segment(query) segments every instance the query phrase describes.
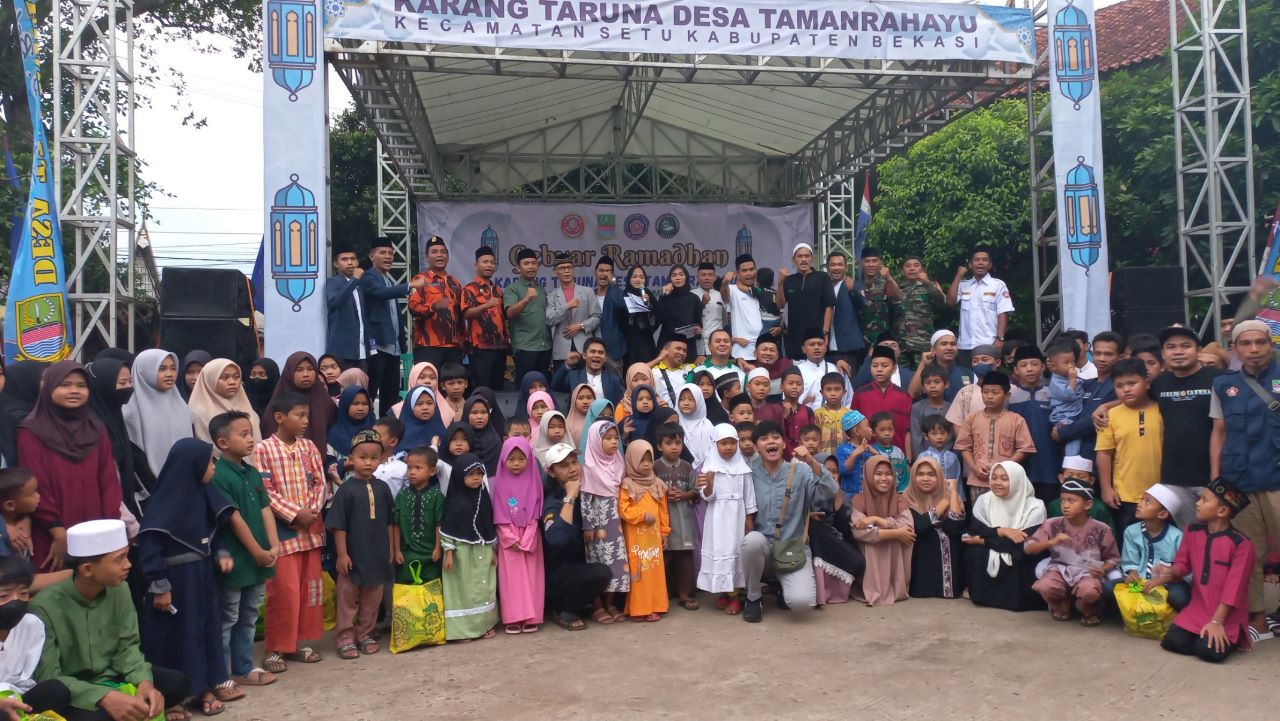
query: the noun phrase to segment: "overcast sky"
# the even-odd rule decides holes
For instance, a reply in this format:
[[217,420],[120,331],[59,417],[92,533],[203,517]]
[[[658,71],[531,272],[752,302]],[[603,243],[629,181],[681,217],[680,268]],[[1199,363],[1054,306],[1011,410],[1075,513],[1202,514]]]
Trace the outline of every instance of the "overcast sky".
[[[262,158],[262,75],[249,71],[247,61],[234,58],[230,52],[207,54],[195,53],[182,44],[171,43],[160,48],[156,59],[161,67],[180,67],[186,72],[188,99],[198,116],[207,117],[208,125],[199,129],[181,125],[187,108],[173,109],[178,96],[170,83],[148,91],[153,104],[136,112],[137,149],[147,165],[143,174],[174,197],[154,197],[149,207],[155,218],[146,224],[160,265],[235,267],[249,275],[261,237],[263,221]],[[330,114],[338,113],[351,102],[345,87],[332,71],[329,75]],[[1098,8],[1120,0],[1098,0]]]

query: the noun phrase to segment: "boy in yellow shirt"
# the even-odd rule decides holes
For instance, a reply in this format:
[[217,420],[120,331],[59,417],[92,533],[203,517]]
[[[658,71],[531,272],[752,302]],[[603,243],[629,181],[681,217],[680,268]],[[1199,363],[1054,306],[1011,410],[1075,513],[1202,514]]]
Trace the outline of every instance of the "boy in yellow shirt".
[[1108,410],[1108,425],[1098,433],[1095,445],[1097,466],[1103,502],[1114,510],[1115,526],[1121,533],[1134,522],[1137,505],[1148,488],[1161,481],[1163,423],[1158,404],[1149,395],[1149,382],[1145,365],[1141,360],[1128,359],[1116,363],[1111,375],[1121,404]]

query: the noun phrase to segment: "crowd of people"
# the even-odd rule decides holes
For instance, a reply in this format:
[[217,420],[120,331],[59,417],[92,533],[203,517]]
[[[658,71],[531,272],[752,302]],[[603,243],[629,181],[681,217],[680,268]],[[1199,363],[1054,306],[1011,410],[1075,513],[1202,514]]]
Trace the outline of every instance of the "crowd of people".
[[[1162,640],[1165,649],[1216,662],[1271,637],[1277,621],[1263,594],[1280,532],[1280,374],[1266,325],[1249,319],[1233,326],[1229,351],[1174,325],[1153,337],[1067,331],[1045,348],[1004,338],[1013,304],[986,248],[976,248],[945,291],[913,257],[896,274],[868,247],[854,270],[843,253],[831,252],[820,272],[809,244],[795,245],[792,269],[759,269],[744,255],[721,277],[715,267],[673,267],[663,287],[650,287],[643,267],[618,277],[608,257],[594,266],[595,289],[576,284],[571,256],[556,256],[549,289],[538,282],[538,254],[521,252],[515,281],[500,289],[492,250],[476,251],[474,280],[464,285],[448,274],[449,247],[432,237],[424,272],[405,285],[392,282],[389,242],[374,242],[366,271],[353,251],[335,250],[326,355],[293,352],[282,367],[263,357],[248,368],[199,352],[105,350],[90,362],[13,363],[0,384],[0,691],[0,711],[53,710],[69,719],[134,720],[212,715],[297,664],[319,663],[326,576],[333,581],[336,656],[347,661],[380,652],[390,586],[441,580],[445,638],[457,642],[538,632],[547,620],[571,632],[625,621],[659,622],[675,604],[690,612],[705,606],[760,623],[767,591],[781,610],[798,612],[851,600],[875,606],[934,596],[1099,626],[1118,592],[1157,593],[1179,612]],[[399,360],[406,351],[401,301],[407,302],[415,363],[402,385]],[[509,356],[516,413],[502,411]],[[948,306],[958,306],[958,333],[942,326]],[[253,655],[260,610],[263,636],[261,663]]]

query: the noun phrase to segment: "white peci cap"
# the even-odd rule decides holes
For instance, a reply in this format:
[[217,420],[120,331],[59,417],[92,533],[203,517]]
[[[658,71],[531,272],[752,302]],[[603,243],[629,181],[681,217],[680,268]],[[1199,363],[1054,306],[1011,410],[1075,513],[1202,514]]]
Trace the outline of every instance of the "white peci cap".
[[67,553],[72,557],[85,558],[99,556],[117,551],[129,545],[126,527],[122,520],[94,520],[76,524],[67,530]]

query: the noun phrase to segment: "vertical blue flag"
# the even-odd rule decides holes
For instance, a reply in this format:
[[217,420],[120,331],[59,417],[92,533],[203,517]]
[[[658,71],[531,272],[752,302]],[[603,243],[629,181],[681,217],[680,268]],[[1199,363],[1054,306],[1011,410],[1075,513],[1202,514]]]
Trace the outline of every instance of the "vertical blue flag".
[[252,295],[252,301],[254,310],[258,312],[264,312],[263,298],[264,262],[264,255],[265,237],[259,245],[257,255],[251,275],[250,283]]
[[13,263],[4,322],[4,351],[7,360],[55,361],[70,357],[72,349],[61,238],[47,137],[43,123],[37,61],[38,41],[33,23],[34,2],[14,0],[33,135],[32,165],[28,199]]
[[868,234],[868,227],[872,217],[870,189],[870,176],[868,171],[864,177],[863,193],[855,223],[855,258],[860,262],[865,247]]
[[[5,153],[5,174],[7,183],[17,192],[21,191],[20,179],[12,157],[7,134],[0,137]],[[16,254],[19,241],[22,235],[23,217],[21,208],[15,204],[15,208],[10,220],[11,224],[11,233],[9,245],[12,258]]]

